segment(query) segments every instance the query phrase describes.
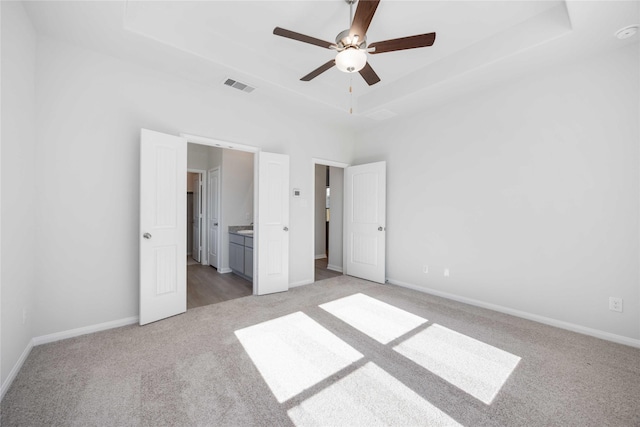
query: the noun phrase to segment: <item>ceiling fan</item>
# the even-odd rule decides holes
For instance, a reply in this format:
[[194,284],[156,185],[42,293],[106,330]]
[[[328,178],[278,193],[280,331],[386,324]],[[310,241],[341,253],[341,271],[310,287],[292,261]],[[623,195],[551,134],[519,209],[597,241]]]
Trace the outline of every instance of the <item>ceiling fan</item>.
[[[359,72],[369,86],[378,83],[380,79],[368,62],[366,53],[374,54],[432,46],[436,36],[435,32],[371,43],[367,46],[366,32],[372,20],[380,0],[359,0],[350,28],[339,33],[336,37],[337,42],[333,43],[295,32],[278,27],[274,29],[273,34],[337,51],[336,57],[304,76],[300,80],[309,81],[331,68],[335,65],[340,70],[347,73]],[[356,0],[344,0],[352,7]]]

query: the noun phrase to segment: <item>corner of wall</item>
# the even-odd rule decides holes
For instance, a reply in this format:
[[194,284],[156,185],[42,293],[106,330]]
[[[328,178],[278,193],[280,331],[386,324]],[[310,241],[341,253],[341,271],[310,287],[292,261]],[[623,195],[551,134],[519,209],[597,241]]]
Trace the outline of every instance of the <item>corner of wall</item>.
[[0,403],[11,386],[16,377],[30,353],[34,345],[33,340],[30,340],[18,359],[5,379],[2,383],[0,390]]
[[36,180],[32,173],[36,154],[36,97],[35,76],[37,44],[37,36],[32,24],[21,2],[1,2],[0,25],[2,90],[1,95],[1,124],[2,155],[0,159],[1,225],[0,247],[1,257],[0,283],[2,296],[0,337],[2,393],[6,390],[30,351],[35,311],[35,287],[37,274],[32,263],[32,256],[36,233],[34,227],[36,215]]

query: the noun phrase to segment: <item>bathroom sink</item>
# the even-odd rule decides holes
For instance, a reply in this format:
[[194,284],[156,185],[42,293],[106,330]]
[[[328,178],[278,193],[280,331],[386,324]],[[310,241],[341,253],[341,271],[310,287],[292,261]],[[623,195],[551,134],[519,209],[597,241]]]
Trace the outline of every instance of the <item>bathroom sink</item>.
[[237,231],[238,234],[253,235],[254,231],[252,230],[241,230]]

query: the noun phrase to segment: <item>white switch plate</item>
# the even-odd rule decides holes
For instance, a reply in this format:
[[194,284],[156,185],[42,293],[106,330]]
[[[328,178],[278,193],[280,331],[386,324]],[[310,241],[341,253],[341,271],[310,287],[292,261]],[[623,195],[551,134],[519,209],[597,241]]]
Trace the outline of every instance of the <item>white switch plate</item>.
[[622,298],[613,297],[609,297],[609,309],[613,311],[620,312],[624,311],[623,310],[623,302]]
[[447,267],[444,271],[444,275],[445,277],[449,277],[450,273],[449,269]]

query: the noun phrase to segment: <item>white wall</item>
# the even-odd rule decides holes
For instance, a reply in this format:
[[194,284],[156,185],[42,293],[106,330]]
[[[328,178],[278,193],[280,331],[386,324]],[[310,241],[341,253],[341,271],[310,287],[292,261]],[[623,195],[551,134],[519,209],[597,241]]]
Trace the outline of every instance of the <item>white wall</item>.
[[212,167],[210,160],[210,150],[220,150],[216,148],[198,144],[188,143],[187,146],[187,168],[190,169],[207,170]]
[[315,240],[314,238],[315,254],[314,253],[315,259],[323,258],[326,257],[326,175],[327,166],[318,164],[315,164],[315,181],[314,220]]
[[[39,261],[38,266],[37,315],[34,332],[36,336],[138,315],[139,171],[139,132],[142,127],[172,134],[183,132],[260,147],[265,150],[287,154],[291,156],[291,188],[301,188],[309,195],[312,183],[308,167],[314,157],[351,162],[352,133],[339,129],[329,129],[313,122],[295,108],[273,108],[273,101],[263,97],[258,89],[249,95],[223,86],[208,87],[53,40],[44,38],[38,44],[36,73],[38,149],[36,168],[44,179],[38,189],[38,221],[42,230],[38,245]],[[298,283],[313,282],[313,272],[308,262],[312,255],[308,231],[313,223],[313,205],[292,204],[290,230],[290,281]],[[76,210],[79,194],[88,210]]]
[[[416,115],[372,128],[357,138],[356,163],[388,160],[388,223],[387,276],[393,280],[636,339],[640,338],[639,238],[640,234],[639,147],[639,58],[637,45],[521,78]],[[624,313],[608,311],[609,296],[624,298]],[[450,268],[451,277],[443,277],[443,269]],[[423,274],[423,265],[429,265],[429,274]]]
[[[36,240],[35,204],[37,187],[35,161],[36,152],[35,111],[35,87],[36,35],[20,2],[1,2],[2,15],[1,25],[2,79],[1,84],[2,122],[1,139],[2,143],[1,180],[2,205],[1,212],[1,251],[2,255],[1,286],[2,299],[1,312],[1,377],[3,385],[9,374],[32,338],[32,326],[37,259],[45,255],[38,251],[39,244]],[[26,308],[27,318],[23,324],[23,312]]]
[[253,224],[254,202],[254,154],[246,152],[228,149],[222,150],[221,187],[220,201],[221,213],[220,230],[221,246],[220,250],[221,258],[219,269],[229,269],[229,240],[228,227]]
[[329,247],[328,268],[338,271],[343,271],[343,236],[344,188],[344,168],[332,167],[329,168],[330,174],[330,213],[329,236]]
[[222,157],[223,149],[221,148],[208,146],[208,164],[209,169],[214,169],[212,168],[218,167],[222,165]]

